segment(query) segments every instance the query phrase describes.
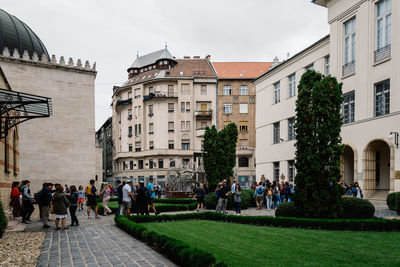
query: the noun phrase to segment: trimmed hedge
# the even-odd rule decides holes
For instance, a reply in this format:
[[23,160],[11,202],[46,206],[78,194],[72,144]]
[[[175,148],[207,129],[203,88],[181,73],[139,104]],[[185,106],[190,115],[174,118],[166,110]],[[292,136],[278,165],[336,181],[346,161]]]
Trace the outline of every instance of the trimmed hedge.
[[[343,213],[341,218],[348,219],[368,219],[373,218],[375,212],[375,208],[371,202],[367,200],[353,197],[342,197]],[[293,202],[287,203],[281,203],[276,210],[275,215],[279,217],[295,217],[300,218],[304,217],[301,211],[296,208]]]
[[137,239],[141,240],[154,247],[154,246],[162,253],[167,255],[168,257],[181,266],[194,266],[198,267],[207,266],[212,266],[216,262],[216,258],[211,254],[205,251],[191,247],[187,244],[183,242],[164,235],[161,235],[153,231],[149,231],[142,225],[135,222],[124,216],[116,216],[115,221],[118,227],[122,229]]
[[155,203],[159,203],[174,204],[189,204],[196,203],[197,205],[197,200],[193,198],[181,198],[183,199],[175,198],[155,198]]
[[388,195],[386,201],[386,203],[387,205],[390,210],[397,211],[397,207],[398,207],[396,200],[396,196],[400,195],[400,192],[394,192],[389,194]]
[[179,220],[189,220],[193,219],[208,220],[227,222],[256,225],[261,226],[279,227],[298,228],[329,230],[341,230],[364,231],[400,231],[400,220],[378,219],[324,219],[304,218],[282,217],[258,216],[248,216],[226,215],[215,212],[206,212],[202,213],[190,213],[171,215],[143,216],[132,216],[127,219],[137,223],[174,221]]
[[[177,204],[159,203],[160,205],[155,204],[156,210],[159,212],[163,212],[184,211],[188,211],[195,210],[197,206],[197,202],[193,202],[195,203],[185,204]],[[115,203],[109,203],[109,208],[113,211],[111,212],[116,213],[118,210],[118,204],[114,202]],[[98,213],[102,215],[104,214],[104,209],[102,204],[98,202]],[[130,212],[134,212],[135,208],[135,204],[133,202],[133,206]]]
[[0,237],[1,239],[7,227],[8,223],[8,221],[3,208],[2,202],[0,200]]
[[[241,199],[241,208],[242,210],[246,209],[250,207],[256,207],[254,195],[254,191],[249,189],[244,189],[246,190],[242,190]],[[208,209],[213,210],[215,210],[217,204],[215,196],[217,192],[211,192],[206,195],[206,200],[205,198],[207,210]],[[231,193],[228,197],[227,210],[233,209],[233,196]]]
[[396,195],[396,208],[397,214],[399,214],[400,216],[400,194],[396,194],[395,197]]

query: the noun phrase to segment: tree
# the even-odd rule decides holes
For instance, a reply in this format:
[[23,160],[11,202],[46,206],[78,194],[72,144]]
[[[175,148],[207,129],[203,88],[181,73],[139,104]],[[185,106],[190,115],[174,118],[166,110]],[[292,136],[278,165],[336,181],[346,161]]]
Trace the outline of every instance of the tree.
[[298,98],[296,102],[296,121],[295,125],[296,131],[296,165],[297,172],[295,180],[296,184],[296,191],[294,197],[294,204],[303,212],[306,217],[329,218],[335,218],[340,217],[342,210],[340,199],[342,194],[341,190],[341,186],[337,183],[340,179],[340,157],[343,152],[340,134],[342,123],[341,110],[341,105],[343,100],[342,91],[342,85],[337,82],[336,78],[329,76],[326,77],[319,73],[313,70],[309,70],[303,75],[298,87]]
[[210,190],[214,190],[218,184],[223,179],[227,179],[229,184],[229,177],[233,176],[233,169],[236,164],[236,147],[238,132],[236,124],[232,123],[225,127],[225,128],[218,132],[214,125],[212,128],[207,127],[204,136],[204,147],[203,158],[207,181]]

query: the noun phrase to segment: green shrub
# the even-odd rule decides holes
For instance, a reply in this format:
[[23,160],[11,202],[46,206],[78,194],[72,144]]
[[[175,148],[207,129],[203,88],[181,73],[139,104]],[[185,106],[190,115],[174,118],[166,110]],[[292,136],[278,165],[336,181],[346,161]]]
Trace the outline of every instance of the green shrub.
[[7,227],[8,223],[8,221],[3,208],[2,202],[0,200],[0,237],[1,239]]
[[343,218],[350,219],[368,219],[373,217],[375,212],[375,208],[373,204],[369,201],[365,199],[363,199],[352,197],[342,197],[343,211]]
[[280,217],[297,217],[299,218],[304,217],[304,216],[300,210],[295,206],[293,202],[283,202],[285,203],[281,203],[277,208],[275,212],[275,216]]
[[400,214],[400,194],[396,194],[395,197],[396,195],[396,208],[397,214]]
[[395,192],[388,194],[386,201],[387,205],[390,210],[394,210],[395,211],[397,210],[396,201],[396,195],[400,194],[400,192]]

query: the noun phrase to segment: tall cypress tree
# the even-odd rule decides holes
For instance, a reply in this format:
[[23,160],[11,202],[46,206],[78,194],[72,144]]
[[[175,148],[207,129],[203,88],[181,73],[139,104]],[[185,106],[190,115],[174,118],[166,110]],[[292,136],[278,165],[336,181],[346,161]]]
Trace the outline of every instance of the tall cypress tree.
[[232,123],[223,128],[219,133],[213,125],[212,128],[207,128],[204,135],[204,144],[203,159],[205,168],[206,176],[210,190],[214,190],[218,184],[222,179],[226,179],[233,176],[233,169],[236,164],[236,147],[238,132],[236,124]]
[[337,82],[336,78],[330,76],[326,77],[316,71],[310,70],[303,75],[298,87],[298,98],[296,102],[296,162],[295,164],[297,172],[295,180],[296,184],[296,192],[294,196],[294,203],[303,212],[306,217],[329,218],[336,218],[341,216],[342,210],[340,199],[342,194],[341,187],[337,183],[340,179],[340,157],[343,151],[340,134],[342,123],[341,110],[341,105],[343,100],[342,91],[342,85]]

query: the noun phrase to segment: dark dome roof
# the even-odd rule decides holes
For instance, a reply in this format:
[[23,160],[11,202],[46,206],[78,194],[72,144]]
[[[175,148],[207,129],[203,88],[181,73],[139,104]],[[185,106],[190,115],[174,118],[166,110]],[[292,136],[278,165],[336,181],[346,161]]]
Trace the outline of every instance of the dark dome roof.
[[18,49],[21,58],[25,50],[29,51],[28,52],[31,58],[35,50],[40,59],[44,53],[49,60],[49,55],[46,48],[37,35],[23,22],[14,16],[1,9],[0,10],[0,54],[6,46],[13,55],[14,48]]

